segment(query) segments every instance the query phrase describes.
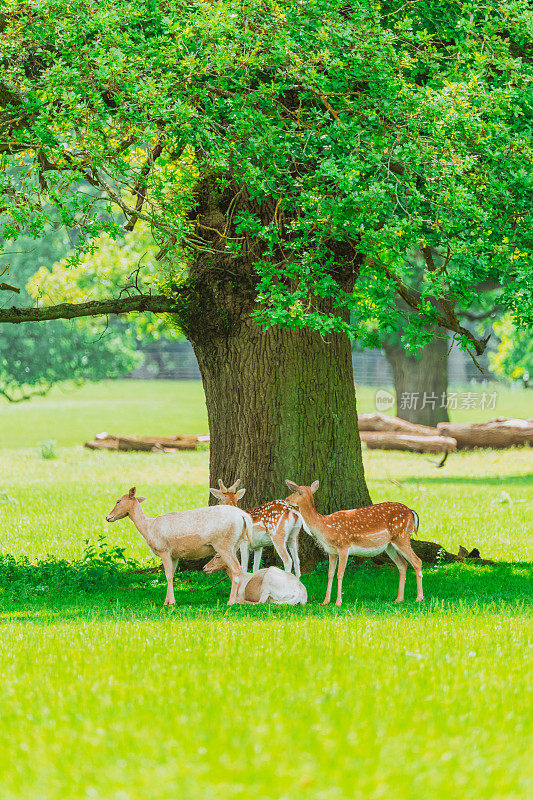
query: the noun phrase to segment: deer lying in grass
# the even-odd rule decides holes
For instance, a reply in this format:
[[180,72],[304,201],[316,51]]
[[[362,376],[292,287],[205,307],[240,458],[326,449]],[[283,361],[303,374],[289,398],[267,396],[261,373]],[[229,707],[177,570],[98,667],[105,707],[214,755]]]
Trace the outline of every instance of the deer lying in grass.
[[[265,546],[273,545],[284,565],[285,571],[290,572],[293,564],[296,577],[300,578],[300,565],[298,553],[298,538],[303,522],[301,515],[296,509],[283,500],[275,500],[245,511],[251,516],[253,523],[252,542],[243,540],[240,545],[241,564],[243,571],[247,574],[250,550],[254,551],[253,572],[257,572],[261,561],[262,551]],[[218,499],[220,504],[235,506],[245,493],[245,488],[237,489],[241,479],[238,479],[228,490],[218,478],[220,489],[210,488],[210,492]]]
[[341,511],[326,515],[319,514],[316,509],[313,496],[319,485],[318,479],[310,486],[300,486],[289,480],[285,481],[292,493],[286,500],[299,508],[305,522],[316,541],[329,554],[328,587],[323,605],[330,602],[333,577],[338,561],[338,591],[336,605],[342,605],[342,580],[349,554],[372,557],[385,551],[396,565],[400,573],[397,603],[403,601],[407,564],[411,563],[415,570],[417,583],[417,601],[423,600],[421,561],[411,548],[410,537],[418,528],[418,517],[416,513],[401,503],[387,502],[359,509]]
[[[307,592],[305,587],[296,576],[273,566],[254,573],[242,573],[236,597],[236,602],[241,604],[250,603],[248,604],[268,603],[294,605],[300,604],[304,605],[307,600]],[[211,574],[219,570],[226,569],[229,576],[229,570],[218,555],[204,566],[204,573]]]
[[244,535],[251,539],[252,519],[241,509],[229,507],[205,507],[179,512],[163,514],[155,518],[148,518],[140,507],[145,497],[136,497],[136,488],[132,487],[128,493],[119,498],[111,512],[105,518],[110,523],[128,516],[145,539],[152,552],[161,558],[167,580],[167,591],[164,605],[175,605],[173,582],[174,575],[179,559],[194,560],[217,554],[225,565],[232,582],[228,605],[235,603],[241,569],[235,554],[237,547]]

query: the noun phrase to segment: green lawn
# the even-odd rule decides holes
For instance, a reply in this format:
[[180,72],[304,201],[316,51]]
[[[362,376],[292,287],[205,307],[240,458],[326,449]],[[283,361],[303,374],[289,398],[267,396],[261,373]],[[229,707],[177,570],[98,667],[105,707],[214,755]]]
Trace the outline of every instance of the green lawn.
[[[142,434],[165,435],[172,433],[208,433],[207,415],[201,382],[149,381],[120,380],[104,382],[71,389],[55,389],[45,398],[35,398],[27,403],[13,405],[0,398],[0,448],[33,446],[40,441],[54,439],[59,446],[71,446],[82,443],[101,431]],[[533,390],[512,391],[498,384],[491,384],[486,387],[456,387],[458,409],[450,411],[451,418],[457,422],[486,420],[496,416],[510,416],[529,417],[533,415]],[[360,413],[375,412],[375,388],[362,386],[357,388],[358,408]],[[494,409],[479,407],[483,391],[488,396],[496,391],[496,402]],[[476,408],[460,408],[462,402],[469,403],[465,396],[468,392],[475,393]]]
[[[478,546],[483,556],[503,562],[495,566],[454,565],[424,568],[425,603],[414,604],[414,574],[409,571],[404,607],[396,607],[397,571],[369,567],[347,571],[342,609],[320,607],[327,579],[324,566],[305,578],[310,600],[304,609],[225,607],[230,584],[216,576],[180,573],[176,577],[176,609],[162,609],[165,588],[160,576],[133,572],[133,564],[119,564],[105,548],[83,562],[85,540],[106,536],[107,547],[125,547],[125,557],[150,566],[156,562],[129,520],[108,525],[104,518],[119,494],[135,483],[148,498],[144,507],[150,515],[205,503],[207,499],[208,452],[169,455],[88,452],[79,443],[103,429],[143,433],[206,432],[205,412],[198,384],[120,382],[59,394],[18,407],[0,406],[0,665],[0,800],[142,800],[254,798],[258,800],[371,800],[379,798],[521,800],[533,794],[532,620],[533,577],[531,449],[453,454],[439,471],[421,455],[364,451],[365,468],[373,500],[401,500],[421,515],[420,537],[438,540],[449,549]],[[528,415],[526,393],[506,393],[492,415]],[[58,441],[58,459],[43,461],[35,444],[44,438]],[[360,410],[372,410],[373,390],[361,390]]]

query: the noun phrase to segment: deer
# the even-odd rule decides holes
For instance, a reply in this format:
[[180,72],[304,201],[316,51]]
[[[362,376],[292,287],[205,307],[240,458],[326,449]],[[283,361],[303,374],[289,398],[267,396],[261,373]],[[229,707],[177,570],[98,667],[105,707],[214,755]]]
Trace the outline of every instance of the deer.
[[[307,601],[307,592],[305,587],[295,575],[273,566],[253,573],[242,573],[235,601],[240,604],[255,604],[270,603],[288,605],[304,605]],[[218,554],[202,568],[206,574],[211,574],[217,571],[225,569],[229,573],[228,569]]]
[[328,585],[323,605],[329,604],[335,568],[338,562],[338,587],[336,605],[340,606],[342,602],[342,582],[349,554],[369,557],[386,552],[399,570],[399,587],[396,603],[403,602],[407,566],[409,562],[415,570],[417,585],[417,601],[423,601],[422,574],[422,561],[413,550],[410,543],[411,535],[418,530],[419,519],[417,513],[400,503],[386,502],[358,509],[338,511],[328,515],[321,515],[315,508],[314,495],[320,484],[316,479],[311,486],[300,486],[289,480],[285,481],[291,492],[285,501],[298,507],[305,523],[319,546],[329,554]]
[[[240,546],[241,566],[244,572],[248,572],[249,554],[251,549],[254,553],[253,566],[253,573],[257,572],[260,566],[263,548],[273,544],[283,563],[285,571],[291,572],[293,563],[295,575],[299,580],[301,572],[298,551],[298,536],[302,527],[303,519],[297,508],[290,506],[285,500],[274,500],[260,506],[245,510],[251,516],[253,523],[252,542],[242,540]],[[235,506],[245,493],[245,488],[236,489],[242,481],[239,479],[227,489],[219,477],[219,489],[210,488],[211,494],[219,500],[219,504]]]
[[128,493],[119,498],[111,512],[105,518],[110,523],[129,517],[139,532],[145,539],[151,551],[161,559],[167,581],[167,590],[164,606],[175,606],[173,580],[179,559],[190,560],[199,559],[217,554],[226,567],[232,583],[228,605],[234,604],[242,571],[235,554],[237,547],[244,536],[251,540],[253,523],[248,514],[237,508],[216,506],[204,507],[178,512],[162,514],[154,518],[147,517],[140,506],[146,498],[136,496],[136,487],[131,487]]

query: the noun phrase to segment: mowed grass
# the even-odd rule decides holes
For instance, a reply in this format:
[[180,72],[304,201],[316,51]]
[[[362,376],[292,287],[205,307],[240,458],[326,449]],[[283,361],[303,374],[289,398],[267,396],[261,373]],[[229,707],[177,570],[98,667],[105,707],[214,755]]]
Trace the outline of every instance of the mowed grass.
[[[208,434],[208,423],[201,381],[142,381],[118,380],[85,385],[80,388],[56,388],[43,398],[34,398],[29,403],[11,404],[0,398],[0,448],[21,448],[34,446],[37,442],[54,439],[59,446],[74,446],[83,443],[101,431],[150,435],[167,435],[175,433]],[[482,387],[471,386],[454,387],[458,408],[449,410],[451,419],[456,422],[483,421],[498,416],[517,417],[531,417],[533,413],[533,390],[514,391],[495,383]],[[375,411],[376,387],[357,386],[358,413],[370,413]],[[488,398],[494,391],[497,396],[494,408],[481,408],[483,392]],[[461,408],[462,404],[471,405],[474,401],[475,407]],[[473,399],[468,400],[468,393],[473,394]],[[396,413],[394,407],[387,413]]]
[[520,608],[444,609],[437,607],[373,615],[357,611],[340,616],[333,612],[318,616],[278,609],[259,615],[240,610],[225,615],[206,607],[202,619],[166,611],[153,620],[136,608],[128,613],[111,609],[107,619],[37,620],[6,624],[0,644],[4,689],[0,746],[2,800],[33,798],[171,799],[288,798],[292,800],[393,798],[526,798],[531,796],[531,644],[531,619]]
[[[531,678],[533,647],[533,577],[531,449],[453,454],[439,471],[421,455],[364,451],[365,468],[373,501],[398,500],[416,509],[421,517],[420,538],[436,540],[455,553],[459,545],[479,548],[483,556],[503,562],[495,566],[453,565],[424,568],[425,603],[414,604],[415,580],[409,570],[405,605],[396,607],[397,571],[368,567],[346,571],[343,608],[321,607],[327,577],[324,566],[304,578],[310,598],[306,608],[226,607],[229,582],[195,573],[176,575],[176,609],[163,609],[164,583],[159,575],[138,575],[126,564],[116,585],[76,583],[67,569],[61,582],[53,579],[57,558],[82,558],[85,540],[105,535],[110,546],[124,546],[126,556],[151,567],[156,561],[129,520],[108,525],[104,519],[118,495],[134,483],[147,498],[144,508],[151,515],[207,502],[208,452],[171,455],[96,453],[83,450],[78,444],[103,429],[142,433],[207,432],[199,385],[120,382],[86,388],[15,408],[1,405],[0,478],[1,556],[10,553],[36,564],[11,573],[0,565],[0,799],[137,800],[256,798],[262,800],[330,800],[387,798],[522,799],[533,795],[533,713]],[[42,460],[35,444],[44,438],[58,441],[58,459]],[[527,411],[511,407],[501,414],[525,416]]]

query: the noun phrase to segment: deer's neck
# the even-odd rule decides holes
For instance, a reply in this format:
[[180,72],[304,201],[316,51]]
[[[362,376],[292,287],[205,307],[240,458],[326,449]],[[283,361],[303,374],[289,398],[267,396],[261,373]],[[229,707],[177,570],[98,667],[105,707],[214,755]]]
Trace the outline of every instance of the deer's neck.
[[300,507],[300,512],[304,520],[311,530],[317,526],[321,527],[323,518],[318,512],[314,504],[315,503],[307,502]]
[[145,539],[148,539],[148,519],[141,508],[140,503],[136,502],[134,505],[133,510],[129,513],[130,518],[138,530]]
[[313,502],[307,502],[300,507],[301,515],[308,529],[319,546],[329,552],[328,529],[323,515],[319,514]]

